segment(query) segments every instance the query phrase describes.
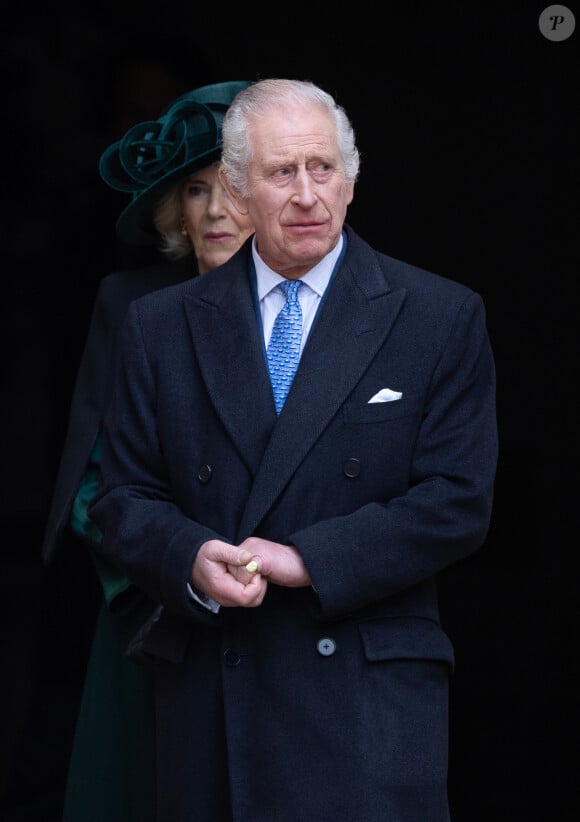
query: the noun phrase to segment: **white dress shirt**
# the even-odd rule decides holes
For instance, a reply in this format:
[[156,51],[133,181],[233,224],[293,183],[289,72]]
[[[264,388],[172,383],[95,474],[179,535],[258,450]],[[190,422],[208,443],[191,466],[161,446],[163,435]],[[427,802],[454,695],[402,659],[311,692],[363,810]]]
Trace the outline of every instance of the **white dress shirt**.
[[[300,353],[301,355],[308,337],[317,309],[328,284],[337,260],[340,255],[344,242],[342,234],[339,241],[333,250],[326,255],[322,260],[301,278],[304,286],[298,290],[298,298],[302,311],[302,335]],[[286,279],[275,272],[267,266],[259,255],[256,246],[255,235],[252,242],[252,253],[256,273],[257,291],[263,327],[265,347],[268,346],[274,322],[285,302],[285,297],[282,291],[275,287]]]

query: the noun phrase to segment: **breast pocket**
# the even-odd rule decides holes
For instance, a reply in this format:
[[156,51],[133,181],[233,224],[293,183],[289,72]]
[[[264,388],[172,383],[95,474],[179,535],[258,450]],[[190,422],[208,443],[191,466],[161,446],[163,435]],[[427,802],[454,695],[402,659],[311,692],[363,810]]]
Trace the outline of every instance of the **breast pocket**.
[[419,416],[421,412],[421,401],[419,395],[407,395],[400,399],[387,402],[368,403],[354,402],[346,403],[343,407],[343,421],[347,424],[369,424],[401,419],[406,417]]

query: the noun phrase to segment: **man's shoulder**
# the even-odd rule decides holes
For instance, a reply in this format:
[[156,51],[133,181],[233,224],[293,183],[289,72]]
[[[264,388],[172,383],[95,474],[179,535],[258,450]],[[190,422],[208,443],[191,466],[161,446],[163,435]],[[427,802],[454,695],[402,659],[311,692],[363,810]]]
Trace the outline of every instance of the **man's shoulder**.
[[349,227],[347,233],[349,244],[349,250],[353,256],[349,259],[362,263],[367,268],[371,268],[376,262],[388,287],[393,290],[404,289],[411,294],[415,293],[429,299],[437,297],[444,300],[452,298],[465,299],[472,291],[469,286],[443,274],[435,271],[418,263],[408,261],[388,254],[369,244]]
[[408,289],[417,289],[446,294],[454,293],[465,295],[472,290],[465,284],[457,280],[416,263],[405,261],[382,254],[385,269],[393,284],[402,286]]

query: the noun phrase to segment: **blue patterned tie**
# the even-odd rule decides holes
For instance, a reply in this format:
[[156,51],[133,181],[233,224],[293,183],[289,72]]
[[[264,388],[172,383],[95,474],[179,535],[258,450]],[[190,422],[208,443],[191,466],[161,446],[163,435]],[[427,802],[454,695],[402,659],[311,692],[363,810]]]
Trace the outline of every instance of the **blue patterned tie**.
[[297,296],[297,291],[302,284],[301,280],[288,280],[276,286],[285,293],[286,301],[275,320],[267,352],[267,360],[273,391],[277,415],[280,413],[294,377],[298,365],[302,332],[302,312]]

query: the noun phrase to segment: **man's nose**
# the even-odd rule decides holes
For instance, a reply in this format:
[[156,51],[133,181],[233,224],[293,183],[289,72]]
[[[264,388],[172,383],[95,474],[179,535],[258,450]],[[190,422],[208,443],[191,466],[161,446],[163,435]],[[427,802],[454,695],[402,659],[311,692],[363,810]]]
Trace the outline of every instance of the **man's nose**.
[[296,175],[294,182],[294,192],[292,198],[293,202],[303,207],[309,207],[315,203],[317,199],[315,185],[310,176],[305,170],[299,170]]

